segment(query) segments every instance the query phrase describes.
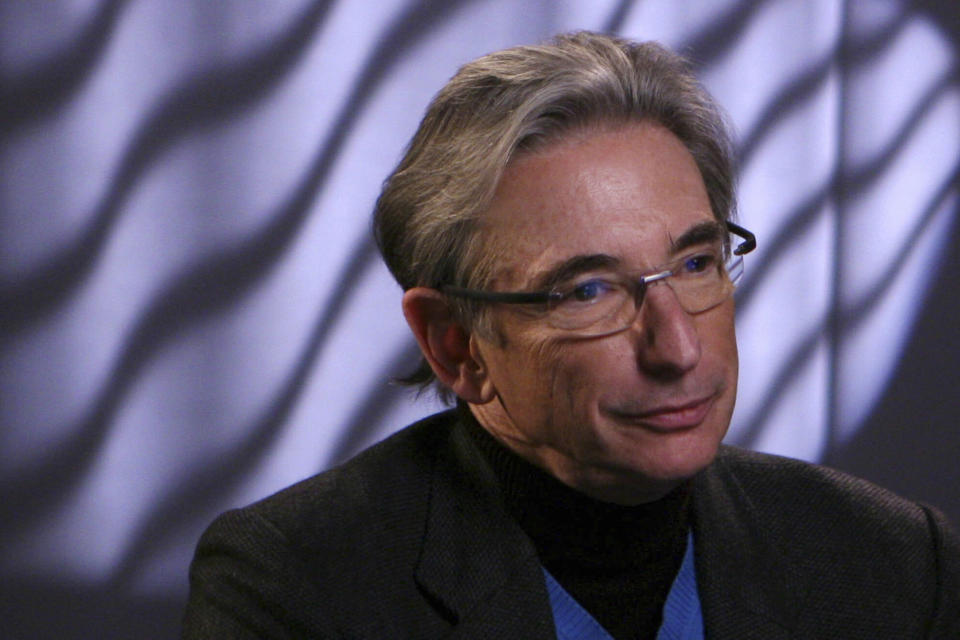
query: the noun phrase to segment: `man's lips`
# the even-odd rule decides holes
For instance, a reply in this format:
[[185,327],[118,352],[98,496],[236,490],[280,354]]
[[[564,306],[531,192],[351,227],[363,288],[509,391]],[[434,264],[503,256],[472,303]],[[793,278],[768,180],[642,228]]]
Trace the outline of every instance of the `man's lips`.
[[620,421],[637,424],[655,431],[670,432],[693,428],[701,424],[714,403],[716,396],[712,395],[707,397],[691,401],[634,412],[613,410],[609,412]]

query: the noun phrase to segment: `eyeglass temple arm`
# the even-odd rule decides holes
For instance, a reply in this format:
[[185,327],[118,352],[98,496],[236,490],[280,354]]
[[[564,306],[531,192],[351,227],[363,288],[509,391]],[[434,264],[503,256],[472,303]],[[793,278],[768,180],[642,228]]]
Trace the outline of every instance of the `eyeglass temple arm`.
[[440,291],[446,294],[464,298],[492,302],[496,302],[516,304],[542,304],[550,301],[551,295],[549,292],[494,292],[479,290],[467,289],[450,285],[445,285],[440,287]]
[[730,221],[724,223],[729,231],[745,240],[737,246],[733,251],[734,255],[740,256],[753,251],[756,247],[756,239],[754,234],[748,230]]

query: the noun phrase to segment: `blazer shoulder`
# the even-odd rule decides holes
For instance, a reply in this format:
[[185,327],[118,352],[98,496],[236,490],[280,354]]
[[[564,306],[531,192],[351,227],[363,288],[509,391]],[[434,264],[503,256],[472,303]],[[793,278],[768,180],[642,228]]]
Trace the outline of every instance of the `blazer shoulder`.
[[[798,460],[724,446],[716,460],[698,480],[699,515],[703,529],[723,539],[723,548],[711,545],[712,557],[726,558],[732,548],[745,547],[738,559],[738,575],[760,556],[754,576],[777,570],[788,584],[789,602],[807,611],[818,611],[821,619],[835,625],[836,637],[845,636],[839,629],[889,625],[902,631],[885,637],[958,637],[950,634],[960,622],[960,545],[955,528],[935,509],[897,495],[870,482],[827,467]],[[812,619],[803,618],[801,626],[814,624]]]
[[735,517],[746,517],[761,525],[777,539],[789,541],[793,551],[810,557],[857,558],[864,557],[881,558],[891,566],[925,566],[934,574],[948,576],[954,585],[960,577],[960,538],[953,524],[937,509],[900,496],[871,482],[825,466],[780,456],[749,451],[725,446],[708,472],[711,500],[716,501],[712,507]]
[[822,518],[852,517],[856,521],[872,521],[874,525],[926,529],[931,509],[868,481],[829,467],[792,458],[724,446],[714,467],[718,474],[741,489],[757,507],[766,507],[785,514],[794,513],[803,519],[819,513]]
[[[285,637],[294,628],[304,637],[360,636],[377,637],[435,636],[448,627],[417,591],[412,577],[420,555],[429,506],[432,469],[455,420],[446,414],[437,414],[412,425],[339,466],[305,480],[249,506],[222,513],[200,538],[191,568],[191,592],[184,624],[184,637]],[[376,614],[368,608],[373,598],[381,604]],[[403,633],[406,626],[418,633]]]
[[443,450],[455,420],[451,412],[442,412],[428,417],[408,426],[339,465],[288,487],[243,509],[250,514],[267,521],[294,542],[305,539],[333,541],[345,532],[354,537],[368,522],[391,523],[399,527],[401,522],[415,522],[426,508],[432,473],[438,453]]

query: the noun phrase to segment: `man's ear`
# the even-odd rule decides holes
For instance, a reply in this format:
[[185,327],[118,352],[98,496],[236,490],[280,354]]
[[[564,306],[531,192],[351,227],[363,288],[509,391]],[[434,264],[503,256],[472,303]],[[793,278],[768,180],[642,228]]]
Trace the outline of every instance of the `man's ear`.
[[469,331],[456,321],[446,300],[438,290],[422,287],[416,287],[405,291],[402,303],[404,315],[425,357],[439,380],[450,388],[461,398],[469,403],[482,404],[494,399],[495,389]]

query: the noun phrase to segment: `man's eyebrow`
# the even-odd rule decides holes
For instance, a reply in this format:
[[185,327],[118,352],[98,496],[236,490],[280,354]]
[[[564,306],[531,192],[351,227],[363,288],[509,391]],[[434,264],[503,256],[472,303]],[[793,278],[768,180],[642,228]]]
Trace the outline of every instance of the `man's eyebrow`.
[[726,231],[724,225],[714,220],[699,223],[691,227],[678,237],[671,242],[670,253],[674,254],[678,253],[692,246],[710,243],[722,240]]
[[621,262],[618,258],[607,254],[588,254],[573,256],[554,265],[550,268],[542,272],[534,279],[533,286],[535,290],[547,290],[580,274],[599,269],[611,269],[619,266]]

